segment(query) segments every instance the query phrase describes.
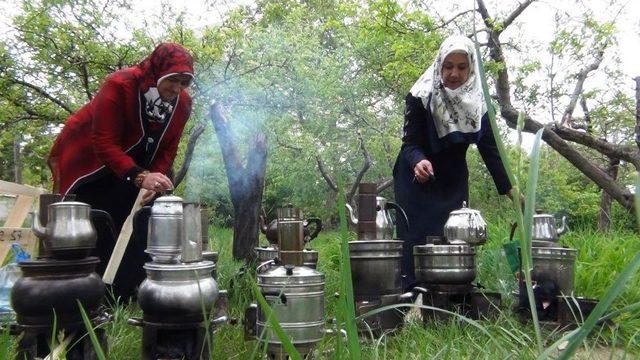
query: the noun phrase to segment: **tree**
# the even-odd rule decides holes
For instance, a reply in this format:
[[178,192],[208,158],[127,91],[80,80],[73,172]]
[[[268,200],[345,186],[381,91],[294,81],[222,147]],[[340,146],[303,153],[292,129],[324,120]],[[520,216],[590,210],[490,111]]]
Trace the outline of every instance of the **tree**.
[[[622,160],[634,166],[636,170],[640,169],[640,151],[628,142],[629,135],[621,136],[620,143],[613,143],[602,138],[597,134],[582,131],[576,126],[577,122],[573,115],[577,103],[581,96],[587,95],[584,91],[584,85],[590,73],[598,69],[607,50],[612,44],[611,37],[614,29],[611,23],[601,24],[586,16],[584,23],[590,32],[588,39],[577,39],[573,34],[564,30],[559,38],[551,46],[552,53],[557,54],[568,47],[575,46],[577,51],[574,55],[582,65],[579,71],[566,74],[567,78],[574,78],[574,89],[568,96],[569,100],[562,113],[562,118],[546,126],[528,113],[525,118],[525,131],[533,133],[544,127],[543,140],[564,157],[576,168],[602,189],[627,210],[632,211],[632,195],[624,185],[616,182],[612,176],[602,169],[601,163],[589,154],[596,154],[607,158]],[[515,128],[519,111],[512,102],[512,86],[509,80],[509,69],[500,37],[526,9],[534,1],[530,0],[521,3],[501,21],[491,16],[483,0],[478,0],[478,9],[484,24],[488,39],[487,44],[490,58],[498,65],[495,83],[496,96],[500,107],[500,113],[509,127]]]

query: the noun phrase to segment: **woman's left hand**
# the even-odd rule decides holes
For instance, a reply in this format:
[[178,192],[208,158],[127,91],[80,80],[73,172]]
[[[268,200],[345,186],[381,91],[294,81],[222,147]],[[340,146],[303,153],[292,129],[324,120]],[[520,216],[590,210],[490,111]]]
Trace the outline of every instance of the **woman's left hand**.
[[157,194],[155,191],[151,190],[146,190],[146,192],[144,193],[140,202],[141,206],[143,206],[147,204],[152,200],[154,199],[154,198]]

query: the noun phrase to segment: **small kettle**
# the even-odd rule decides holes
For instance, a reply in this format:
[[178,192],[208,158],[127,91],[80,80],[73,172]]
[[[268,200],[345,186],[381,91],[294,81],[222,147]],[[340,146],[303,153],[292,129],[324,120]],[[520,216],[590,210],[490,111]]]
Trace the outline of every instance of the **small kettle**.
[[[321,219],[317,218],[308,218],[303,221],[303,230],[304,242],[307,243],[314,239],[319,233],[322,229],[322,223]],[[259,226],[261,231],[266,237],[269,243],[276,246],[278,245],[278,223],[277,219],[272,220],[268,225],[265,224],[264,217],[260,215],[259,222],[260,220]],[[309,228],[309,224],[314,224],[313,233]]]
[[33,233],[43,241],[45,247],[56,258],[64,259],[77,258],[81,258],[88,255],[95,246],[97,237],[96,231],[91,221],[91,209],[90,205],[80,202],[57,202],[49,205],[47,209],[48,214],[46,227],[40,223],[40,217],[35,213],[33,217],[32,228]]
[[549,241],[556,242],[559,236],[566,232],[568,228],[566,224],[567,216],[562,216],[561,224],[560,228],[556,228],[556,222],[555,217],[551,214],[546,214],[537,208],[536,213],[533,217],[533,223],[532,239],[534,240]]
[[[392,239],[396,223],[391,216],[389,210],[396,210],[396,216],[398,216],[398,212],[402,215],[406,222],[407,226],[409,226],[408,218],[404,210],[400,206],[393,202],[389,201],[385,197],[376,196],[376,235],[375,239]],[[353,208],[348,204],[345,205],[349,213],[349,222],[353,225],[358,225],[358,220],[354,213]]]
[[462,208],[452,211],[449,216],[447,221],[444,226],[444,234],[448,242],[456,240],[462,240],[471,245],[481,245],[485,243],[487,239],[487,226],[480,212],[480,211],[469,208],[466,205],[466,201],[463,201]]

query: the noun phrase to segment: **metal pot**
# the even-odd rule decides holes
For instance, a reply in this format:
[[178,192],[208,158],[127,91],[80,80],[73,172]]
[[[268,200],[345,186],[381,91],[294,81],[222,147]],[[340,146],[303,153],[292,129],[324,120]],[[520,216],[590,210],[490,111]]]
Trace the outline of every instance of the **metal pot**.
[[180,264],[165,264],[149,262],[144,265],[148,277],[143,281],[139,288],[137,301],[144,314],[145,321],[166,323],[171,322],[182,323],[204,321],[203,306],[206,313],[210,312],[218,296],[218,285],[211,275],[215,265],[207,260],[198,263]]
[[[393,202],[389,201],[385,197],[376,196],[376,205],[375,228],[375,237],[372,239],[364,239],[367,240],[388,240],[393,239],[394,231],[396,223],[391,216],[389,210],[394,210],[396,213],[396,217],[400,214],[406,220],[405,224],[409,224],[407,216],[404,210],[400,206]],[[351,224],[358,225],[360,220],[355,216],[353,208],[348,204],[345,205],[349,213],[349,220]]]
[[545,241],[557,242],[559,236],[566,232],[567,228],[566,223],[567,216],[562,216],[562,222],[560,228],[556,228],[556,221],[554,216],[550,214],[544,214],[541,210],[537,210],[535,215],[533,217],[533,226],[532,239],[536,240]]
[[150,255],[153,261],[159,263],[177,263],[181,251],[183,235],[183,202],[182,198],[175,196],[169,195],[157,198],[151,208],[151,213],[149,220],[147,246],[146,252]]
[[[278,266],[258,275],[258,285],[261,292],[265,297],[282,328],[288,335],[295,347],[304,355],[310,352],[313,345],[321,340],[325,334],[324,325],[324,274],[306,267]],[[263,340],[268,344],[268,352],[275,357],[283,354],[282,344],[275,333],[268,324],[264,312],[258,309],[255,333],[258,337],[266,330]]]
[[[272,246],[255,247],[254,250],[256,251],[257,259],[257,263],[261,264],[270,260],[273,260],[278,257],[279,248]],[[303,262],[302,266],[305,266],[313,269],[317,269],[318,256],[318,252],[314,250],[304,249],[303,252]]]
[[447,245],[438,245],[428,244],[424,245],[414,246],[413,250],[415,267],[415,276],[418,281],[427,284],[469,284],[476,278],[475,255],[475,250],[467,244]]
[[349,242],[349,249],[354,295],[358,297],[377,296],[402,293],[401,275],[402,241],[394,240],[360,240]]
[[11,300],[12,306],[16,313],[18,322],[22,325],[37,325],[49,327],[53,324],[55,316],[59,324],[83,322],[76,299],[80,302],[89,316],[100,306],[105,290],[103,281],[95,272],[95,268],[99,261],[95,256],[79,260],[37,260],[25,261],[18,263],[22,272],[22,277],[17,280],[11,291]]
[[543,248],[532,247],[532,253],[533,269],[531,274],[532,280],[542,283],[543,282],[550,281],[556,284],[558,291],[565,295],[571,294],[574,289],[574,271],[577,249],[556,247],[541,247]]
[[33,216],[32,229],[35,235],[42,240],[46,249],[54,258],[63,259],[73,259],[86,257],[95,246],[97,236],[96,231],[90,219],[91,207],[87,204],[79,202],[56,202],[48,206],[47,213],[48,211],[46,228],[40,222],[40,217],[36,215]]
[[444,226],[444,235],[450,242],[453,240],[462,240],[471,245],[480,245],[485,243],[487,239],[487,227],[486,223],[478,210],[471,209],[466,207],[466,202],[463,201],[462,208],[451,212],[447,221]]

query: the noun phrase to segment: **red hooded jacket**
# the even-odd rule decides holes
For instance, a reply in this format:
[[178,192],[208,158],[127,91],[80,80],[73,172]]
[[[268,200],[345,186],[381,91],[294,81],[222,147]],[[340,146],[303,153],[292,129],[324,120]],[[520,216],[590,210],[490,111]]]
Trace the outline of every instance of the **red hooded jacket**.
[[[157,46],[150,56],[136,66],[117,71],[109,76],[95,97],[67,120],[63,129],[57,138],[51,150],[48,161],[53,176],[54,192],[65,195],[76,186],[104,173],[105,166],[121,179],[133,177],[144,170],[126,153],[145,139],[140,94],[157,85],[157,80],[169,74],[183,73],[193,75],[193,61],[191,56],[182,46],[175,44],[165,43]],[[191,112],[192,104],[191,98],[186,91],[182,91],[178,97],[171,116],[152,157],[147,170],[167,174],[170,170],[175,157],[182,132]]]

